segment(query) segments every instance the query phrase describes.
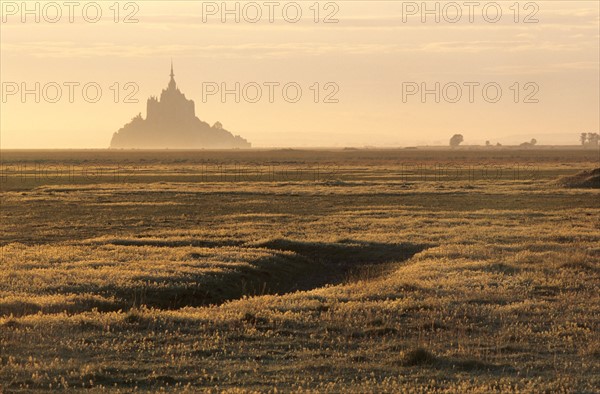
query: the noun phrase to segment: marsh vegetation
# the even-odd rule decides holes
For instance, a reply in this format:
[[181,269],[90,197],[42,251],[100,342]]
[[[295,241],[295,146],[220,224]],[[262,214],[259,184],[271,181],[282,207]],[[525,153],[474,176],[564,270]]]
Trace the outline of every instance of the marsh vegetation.
[[592,188],[565,188],[556,179],[597,167],[597,152],[580,150],[484,151],[357,151],[121,152],[2,152],[0,311],[0,388],[10,392],[52,389],[142,391],[173,390],[252,391],[387,392],[594,392],[600,385],[600,191]]

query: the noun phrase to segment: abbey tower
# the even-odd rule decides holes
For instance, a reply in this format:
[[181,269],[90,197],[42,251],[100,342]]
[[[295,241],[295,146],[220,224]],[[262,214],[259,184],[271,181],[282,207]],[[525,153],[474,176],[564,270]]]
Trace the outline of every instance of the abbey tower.
[[174,78],[173,65],[171,65],[170,81],[167,88],[163,90],[160,97],[160,101],[154,96],[149,98],[147,102],[147,119],[151,121],[172,121],[178,119],[186,119],[195,117],[195,105],[193,100],[187,100],[184,94],[178,89]]

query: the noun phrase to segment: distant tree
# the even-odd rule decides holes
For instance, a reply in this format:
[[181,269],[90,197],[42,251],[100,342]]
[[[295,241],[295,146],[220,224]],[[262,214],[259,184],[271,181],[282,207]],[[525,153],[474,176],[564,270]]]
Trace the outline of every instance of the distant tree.
[[488,139],[485,143],[486,146],[490,146],[491,144],[489,140]]
[[503,145],[498,142],[498,143],[495,145],[499,147]]
[[536,139],[532,139],[528,142],[525,142],[520,144],[521,147],[529,148],[532,147],[537,144],[537,140]]
[[587,137],[587,133],[581,133],[580,135],[580,139],[582,146],[585,146],[586,145]]
[[593,145],[594,133],[587,133],[587,144],[592,145]]
[[464,138],[462,134],[454,134],[450,140],[450,146],[453,147],[458,147],[464,140]]

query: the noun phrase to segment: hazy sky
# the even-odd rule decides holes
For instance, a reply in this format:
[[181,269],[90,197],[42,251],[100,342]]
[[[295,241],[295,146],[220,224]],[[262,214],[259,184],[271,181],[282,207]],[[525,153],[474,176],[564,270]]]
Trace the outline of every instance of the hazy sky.
[[[196,102],[196,115],[211,124],[220,120],[227,129],[246,138],[257,147],[280,146],[387,146],[446,143],[453,133],[463,133],[466,143],[515,142],[536,136],[540,143],[578,143],[577,133],[599,131],[599,1],[560,1],[518,2],[518,16],[513,1],[482,2],[472,10],[462,2],[439,2],[439,24],[435,14],[422,15],[421,2],[365,1],[312,2],[239,3],[240,21],[236,23],[233,14],[222,24],[221,2],[179,1],[120,2],[116,24],[113,0],[89,4],[82,2],[72,10],[73,24],[69,20],[70,9],[60,1],[60,21],[55,6],[39,2],[39,24],[35,20],[35,2],[29,2],[33,14],[22,15],[21,2],[2,1],[2,22],[0,27],[2,99],[0,119],[2,148],[107,148],[113,133],[139,113],[146,116],[146,99],[167,87],[171,57],[175,65],[175,78],[183,93]],[[233,94],[205,96],[208,84],[235,90],[236,81],[247,88],[237,104]],[[91,82],[103,90],[98,102],[86,102],[82,87]],[[434,90],[439,81],[440,102],[436,104],[434,92],[422,98],[420,93],[402,96],[416,87]],[[289,83],[288,100],[294,99],[296,85],[303,90],[298,102],[286,102],[281,87]],[[33,93],[21,96],[22,87],[35,91],[39,81],[40,104]],[[338,86],[337,103],[322,102]],[[122,102],[135,86],[137,103]],[[273,87],[273,103],[269,102],[268,82],[281,84]],[[264,96],[252,104],[258,83]],[[88,101],[94,98],[95,88],[89,84]],[[137,23],[124,23],[123,19],[130,14]],[[91,24],[100,8],[103,19]],[[299,21],[294,24],[297,8],[303,12]],[[69,82],[73,90],[73,103],[69,102]],[[55,100],[57,84],[63,95]],[[338,23],[324,23],[327,16]],[[457,100],[457,85],[463,93]],[[256,4],[263,16],[258,20]],[[503,96],[495,98],[499,86]],[[273,9],[274,23],[268,20]],[[315,8],[320,11],[315,24]],[[121,92],[115,104],[115,91]],[[236,2],[227,2],[231,10]],[[433,11],[436,2],[428,2]],[[315,104],[315,90],[320,93]]]

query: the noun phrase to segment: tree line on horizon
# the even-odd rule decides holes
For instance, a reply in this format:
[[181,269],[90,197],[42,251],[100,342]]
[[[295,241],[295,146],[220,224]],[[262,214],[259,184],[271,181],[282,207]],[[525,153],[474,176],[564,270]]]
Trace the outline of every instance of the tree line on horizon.
[[[587,147],[596,147],[600,145],[600,134],[596,133],[584,133],[586,132],[580,134],[580,141],[582,146]],[[459,146],[464,140],[464,136],[461,134],[454,134],[451,138],[449,142],[450,147],[455,148]],[[533,137],[530,141],[522,143],[518,146],[525,147],[531,147],[537,144],[537,140]],[[493,145],[487,139],[485,146],[489,147]],[[499,142],[495,146],[502,146]]]
[[590,146],[595,147],[599,145],[600,139],[600,135],[597,133],[585,133],[585,132],[580,134],[580,141],[582,146]]

